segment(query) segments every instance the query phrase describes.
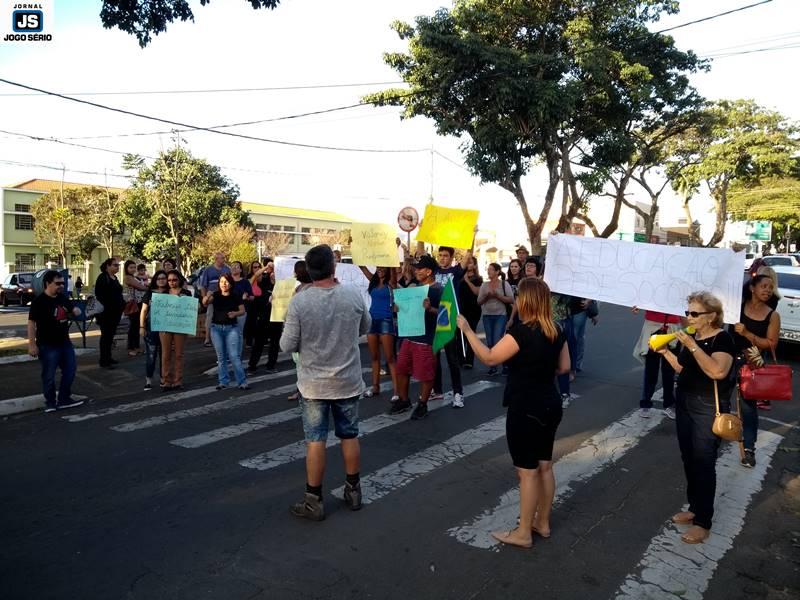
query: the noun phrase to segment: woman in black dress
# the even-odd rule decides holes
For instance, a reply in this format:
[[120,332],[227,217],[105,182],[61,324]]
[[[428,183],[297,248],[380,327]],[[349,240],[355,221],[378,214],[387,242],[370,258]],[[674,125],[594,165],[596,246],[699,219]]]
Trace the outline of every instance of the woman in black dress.
[[104,368],[113,369],[117,361],[112,358],[112,349],[115,333],[120,322],[125,302],[123,298],[122,286],[117,277],[120,267],[118,258],[111,257],[105,260],[100,266],[101,272],[96,279],[94,291],[95,298],[103,305],[103,312],[97,315],[96,320],[99,324],[101,333],[99,345],[99,365]]
[[552,319],[549,287],[541,280],[534,277],[521,280],[518,288],[517,303],[519,322],[513,325],[502,339],[490,349],[480,341],[465,317],[459,315],[458,324],[478,358],[485,364],[493,366],[507,362],[509,371],[503,403],[508,407],[506,429],[508,447],[520,481],[520,507],[518,528],[512,530],[492,533],[493,537],[503,543],[525,548],[532,547],[532,532],[545,537],[550,537],[550,515],[555,492],[555,482],[552,466],[552,454],[556,431],[562,416],[561,398],[555,383],[555,375],[569,373],[570,359],[565,336]]
[[734,341],[723,328],[723,309],[721,301],[708,292],[695,292],[688,297],[687,321],[697,332],[691,335],[681,331],[675,333],[682,347],[677,356],[667,348],[657,351],[664,356],[678,375],[676,394],[676,430],[687,483],[688,511],[679,512],[671,518],[675,524],[693,524],[681,537],[682,541],[689,544],[702,543],[709,537],[712,524],[716,486],[716,461],[721,439],[711,432],[716,410],[715,385],[718,391],[721,412],[729,411],[732,383],[730,377],[735,351]]
[[[740,321],[731,327],[737,351],[737,368],[745,363],[744,352],[754,346],[761,352],[766,351],[774,353],[778,343],[780,328],[780,316],[771,305],[774,294],[774,283],[768,275],[757,275],[749,283],[741,311]],[[756,464],[755,453],[758,425],[758,410],[757,401],[742,399],[741,406],[742,414],[744,455],[741,460],[741,465],[752,469]]]

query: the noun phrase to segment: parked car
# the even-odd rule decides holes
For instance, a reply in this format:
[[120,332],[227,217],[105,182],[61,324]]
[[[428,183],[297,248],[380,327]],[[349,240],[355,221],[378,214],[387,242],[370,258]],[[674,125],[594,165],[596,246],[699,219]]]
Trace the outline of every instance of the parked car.
[[10,273],[0,286],[0,302],[3,306],[7,306],[11,303],[18,303],[24,306],[34,298],[33,283],[34,272],[21,272],[19,273]]
[[764,265],[772,267],[783,266],[800,267],[800,261],[790,254],[777,254],[775,255],[765,256],[762,260]]
[[746,253],[745,257],[744,266],[744,270],[748,272],[751,268],[753,263],[756,258],[755,254],[753,253]]
[[777,310],[781,319],[780,339],[791,342],[800,343],[800,269],[789,266],[774,266],[778,279],[778,292],[781,296]]

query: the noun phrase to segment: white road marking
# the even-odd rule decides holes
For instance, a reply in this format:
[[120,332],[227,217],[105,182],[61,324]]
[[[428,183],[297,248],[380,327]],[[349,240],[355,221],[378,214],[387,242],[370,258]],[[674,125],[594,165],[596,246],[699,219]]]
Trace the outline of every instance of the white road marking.
[[759,416],[759,420],[763,420],[769,422],[780,425],[790,428],[796,428],[800,427],[797,423],[789,423],[772,418],[764,416],[760,414]]
[[[62,418],[71,422],[77,422],[112,415],[136,411],[151,407],[175,402],[211,393],[216,393],[215,386],[210,386],[169,394],[163,394],[156,388],[151,394],[161,394],[151,399],[124,404],[88,413],[68,415]],[[282,378],[295,374],[295,368],[280,372],[253,377],[247,380],[250,384]],[[149,392],[142,392],[143,396]]]
[[[481,425],[458,434],[441,443],[431,446],[397,461],[361,478],[361,485],[364,505],[374,502],[394,491],[407,485],[437,469],[467,456],[496,441],[505,435],[505,414]],[[343,487],[339,487],[331,493],[339,498],[343,498]]]
[[[195,448],[200,447],[242,435],[268,427],[275,423],[270,420],[271,415],[267,415],[244,422],[220,428],[194,435],[170,441],[171,444],[182,447],[189,448]],[[393,384],[389,383],[384,383],[381,387],[382,391],[390,390]]]
[[759,431],[756,468],[744,469],[739,463],[739,450],[737,444],[728,444],[717,464],[717,486],[713,527],[709,538],[704,544],[692,545],[681,542],[679,536],[687,528],[668,523],[652,541],[634,572],[628,575],[615,596],[616,600],[674,600],[678,598],[689,600],[701,600],[716,569],[719,562],[732,547],[735,539],[743,527],[747,509],[755,494],[759,492],[775,451],[783,438],[779,435],[768,431]]
[[[554,506],[572,495],[577,485],[589,479],[620,459],[666,418],[660,410],[651,410],[649,418],[643,418],[637,409],[599,432],[585,441],[574,451],[558,459],[554,465],[556,484]],[[448,534],[454,537],[461,542],[478,548],[499,550],[499,543],[489,534],[493,531],[514,529],[519,512],[519,487],[516,486],[500,496],[498,503],[494,508],[485,511],[473,520],[448,530]],[[660,389],[654,396],[654,401],[660,400]]]
[[[271,397],[296,390],[295,383],[283,386],[265,391],[261,391],[244,395],[205,405],[126,423],[110,427],[110,429],[121,432],[129,432],[152,427],[183,419],[236,408]],[[268,416],[273,419],[272,424],[286,421],[301,415],[298,407]]]
[[[304,439],[274,450],[240,461],[239,464],[244,467],[260,470],[268,470],[305,457],[306,451],[306,444]],[[396,415],[383,414],[368,418],[359,423],[359,438],[409,419],[409,412]],[[499,383],[482,381],[467,385],[464,389],[465,398],[479,393],[483,391],[500,385]],[[429,401],[428,406],[429,412],[451,404],[451,399]],[[331,430],[328,437],[327,447],[338,445],[339,441]]]
[[[277,361],[278,363],[291,361],[291,353],[279,353]],[[203,374],[209,376],[216,376],[218,373],[218,365],[216,365],[204,371]],[[267,364],[268,360],[268,356],[265,351],[257,366],[262,366]],[[244,367],[247,368],[247,362],[243,360],[242,362]],[[229,372],[233,372],[232,366],[229,363]]]

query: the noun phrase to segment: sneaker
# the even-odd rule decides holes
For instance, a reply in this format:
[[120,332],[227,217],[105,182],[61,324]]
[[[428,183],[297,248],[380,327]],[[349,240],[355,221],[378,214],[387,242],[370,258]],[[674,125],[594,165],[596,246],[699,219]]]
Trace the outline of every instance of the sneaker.
[[344,493],[344,500],[347,505],[352,511],[356,511],[362,509],[362,495],[360,483],[352,485],[348,482],[345,482]]
[[669,418],[673,420],[677,419],[676,418],[676,412],[674,407],[671,406],[662,410],[663,413]]
[[464,398],[462,394],[458,393],[457,393],[455,394],[454,394],[451,406],[454,408],[463,408],[464,406]]
[[440,400],[444,398],[444,396],[442,393],[438,393],[434,391],[433,390],[430,394],[428,399],[429,401],[434,400]]
[[562,403],[562,409],[564,409],[568,408],[571,402],[571,398],[569,394],[563,393],[562,395],[561,393]]
[[290,513],[295,516],[300,518],[304,518],[315,521],[321,521],[325,519],[323,503],[321,498],[313,494],[306,492],[302,501],[290,506]]
[[379,373],[381,377],[387,375],[387,372],[385,368],[381,368]]
[[416,405],[411,415],[411,420],[419,420],[423,419],[427,417],[428,413],[427,403],[421,402]]
[[214,388],[218,391],[222,390],[227,388],[227,386],[222,384],[219,384]]
[[755,455],[754,450],[749,449],[745,449],[744,455],[741,459],[741,465],[747,468],[751,468],[755,467],[756,463]]
[[400,400],[399,398],[397,402],[392,402],[389,412],[390,415],[400,414],[410,409],[412,405],[409,400]]
[[252,388],[247,384],[246,383],[238,386],[238,389],[243,390],[249,390]]
[[143,391],[148,391],[152,390],[152,384],[148,382],[146,382],[143,389],[145,390]]
[[61,410],[76,407],[82,405],[84,402],[84,400],[70,400],[65,403],[58,402],[57,409]]
[[56,406],[52,405],[46,405],[44,412],[47,413],[51,412],[55,412],[57,410]]
[[651,416],[650,413],[651,409],[646,407],[640,409],[639,413],[642,418],[648,418]]

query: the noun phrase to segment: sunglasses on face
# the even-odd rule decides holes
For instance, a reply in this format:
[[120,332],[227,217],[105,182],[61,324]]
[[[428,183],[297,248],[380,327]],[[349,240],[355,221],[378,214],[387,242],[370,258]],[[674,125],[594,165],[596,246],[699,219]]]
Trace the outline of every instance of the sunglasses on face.
[[686,316],[689,317],[696,318],[702,315],[712,314],[714,312],[712,311],[706,311],[702,312],[694,311],[684,311]]

